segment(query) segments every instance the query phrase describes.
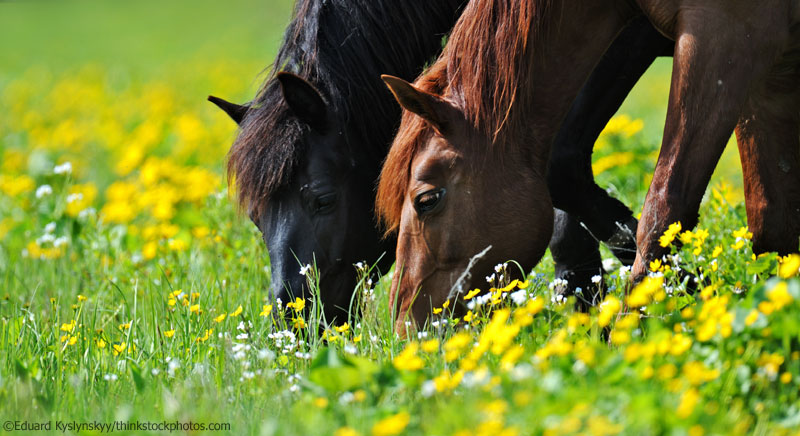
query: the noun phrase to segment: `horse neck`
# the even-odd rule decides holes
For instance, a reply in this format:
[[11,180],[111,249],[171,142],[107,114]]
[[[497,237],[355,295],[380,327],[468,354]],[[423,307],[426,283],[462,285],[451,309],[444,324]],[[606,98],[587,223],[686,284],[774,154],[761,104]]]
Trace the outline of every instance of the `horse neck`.
[[534,49],[527,52],[528,61],[533,67],[520,94],[520,106],[531,109],[525,110],[529,129],[523,137],[529,148],[534,167],[541,175],[545,175],[551,146],[557,133],[573,102],[596,65],[626,23],[634,14],[623,0],[583,1],[556,0],[542,22],[542,32],[534,43]]

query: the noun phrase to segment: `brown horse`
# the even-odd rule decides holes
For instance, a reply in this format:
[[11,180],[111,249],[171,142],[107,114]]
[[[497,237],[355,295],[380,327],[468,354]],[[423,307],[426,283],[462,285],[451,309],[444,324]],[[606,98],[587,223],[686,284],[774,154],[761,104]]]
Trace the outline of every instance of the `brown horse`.
[[400,323],[408,313],[419,323],[427,319],[431,305],[440,305],[450,296],[479,284],[469,277],[481,277],[496,263],[513,258],[530,269],[543,255],[552,227],[551,201],[546,186],[547,163],[553,138],[578,91],[617,34],[629,20],[643,13],[661,33],[676,41],[672,83],[662,148],[639,226],[635,275],[644,275],[646,262],[665,253],[656,240],[672,222],[681,221],[685,227],[695,226],[701,198],[729,135],[736,125],[744,169],[749,222],[756,251],[796,252],[800,233],[800,162],[798,86],[800,36],[792,26],[800,22],[800,7],[791,0],[756,2],[741,0],[611,0],[600,2],[567,2],[563,0],[474,0],[466,8],[439,60],[413,85],[392,77],[384,78],[406,112],[382,171],[377,200],[378,210],[390,231],[398,230],[397,269],[392,286]]

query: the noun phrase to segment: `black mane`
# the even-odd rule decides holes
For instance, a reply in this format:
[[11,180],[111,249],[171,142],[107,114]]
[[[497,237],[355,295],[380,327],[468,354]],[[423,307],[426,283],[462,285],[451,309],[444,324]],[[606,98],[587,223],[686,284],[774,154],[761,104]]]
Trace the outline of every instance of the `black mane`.
[[300,140],[307,128],[294,117],[285,102],[275,76],[280,71],[292,72],[311,82],[323,95],[339,119],[346,123],[346,133],[352,153],[357,153],[374,163],[376,177],[401,111],[379,78],[381,74],[392,74],[411,81],[422,72],[422,67],[440,51],[442,38],[452,27],[465,0],[297,0],[292,21],[286,31],[276,59],[242,124],[237,138],[229,152],[228,169],[229,180],[237,184],[239,203],[257,215],[265,204],[270,194],[288,181],[303,152]]

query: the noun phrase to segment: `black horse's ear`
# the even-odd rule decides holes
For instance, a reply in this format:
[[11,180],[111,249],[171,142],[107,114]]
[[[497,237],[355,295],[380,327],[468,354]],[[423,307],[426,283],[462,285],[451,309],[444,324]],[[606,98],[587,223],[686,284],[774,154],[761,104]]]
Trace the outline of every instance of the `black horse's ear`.
[[381,77],[401,106],[407,110],[418,115],[428,121],[441,135],[446,128],[447,112],[449,106],[447,103],[437,96],[417,88],[403,79],[388,75],[382,75]]
[[227,113],[237,124],[241,124],[246,114],[249,109],[249,106],[245,106],[232,103],[220,98],[213,96],[208,96],[208,100],[216,105],[221,109]]
[[314,129],[320,131],[326,127],[327,117],[327,105],[319,92],[314,86],[304,79],[294,74],[285,72],[279,72],[277,78],[281,87],[284,99],[294,114],[303,122],[310,125]]

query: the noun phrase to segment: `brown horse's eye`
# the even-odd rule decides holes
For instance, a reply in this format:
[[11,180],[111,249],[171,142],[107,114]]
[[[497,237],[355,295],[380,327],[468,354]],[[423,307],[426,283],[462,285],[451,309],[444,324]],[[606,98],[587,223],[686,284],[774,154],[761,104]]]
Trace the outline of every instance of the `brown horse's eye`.
[[420,215],[430,213],[435,210],[440,205],[446,191],[446,190],[442,188],[435,189],[419,194],[414,201],[414,206],[419,216]]

